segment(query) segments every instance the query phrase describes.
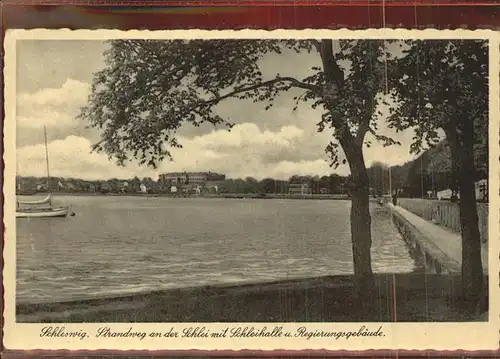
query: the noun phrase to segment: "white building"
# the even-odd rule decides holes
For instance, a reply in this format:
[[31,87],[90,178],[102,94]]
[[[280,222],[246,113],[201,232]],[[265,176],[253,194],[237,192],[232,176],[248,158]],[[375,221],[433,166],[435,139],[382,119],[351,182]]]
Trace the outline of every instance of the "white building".
[[303,195],[308,194],[312,194],[312,191],[306,183],[301,183],[303,184],[290,184],[289,187],[289,194],[299,194]]
[[485,201],[489,198],[487,198],[488,194],[488,179],[484,179],[476,182],[475,183],[476,200]]
[[[485,201],[489,198],[487,198],[488,194],[488,181],[485,179],[475,182],[475,192],[476,200],[481,201]],[[437,192],[437,196],[439,200],[447,200],[451,199],[452,194],[452,190],[451,189],[447,189],[442,191]],[[461,193],[457,192],[457,197],[460,198],[460,194]]]
[[[437,192],[437,196],[438,200],[450,200],[452,195],[453,194],[451,189],[445,189],[447,190],[439,191]],[[457,193],[458,198],[459,197],[459,193]]]

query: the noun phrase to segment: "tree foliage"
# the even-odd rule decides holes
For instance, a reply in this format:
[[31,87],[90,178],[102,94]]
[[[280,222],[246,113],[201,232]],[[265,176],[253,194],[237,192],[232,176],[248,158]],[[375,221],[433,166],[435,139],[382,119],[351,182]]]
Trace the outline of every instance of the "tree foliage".
[[[386,79],[388,54],[385,40],[341,40],[334,43],[332,39],[310,40],[179,40],[175,41],[127,40],[112,41],[106,56],[106,67],[95,76],[88,105],[82,109],[80,116],[101,131],[101,140],[92,149],[103,151],[122,165],[131,158],[138,159],[140,163],[154,167],[165,158],[171,158],[170,148],[181,146],[175,135],[183,123],[199,126],[202,122],[232,127],[232,120],[221,117],[216,108],[221,101],[229,98],[259,102],[269,110],[279,95],[294,89],[294,109],[303,104],[322,111],[317,131],[331,131],[332,139],[326,147],[332,166],[348,162],[352,174],[347,182],[352,200],[351,221],[355,292],[361,306],[368,305],[375,286],[371,264],[371,220],[369,208],[369,182],[363,152],[367,132],[386,145],[394,144],[393,140],[377,132],[377,109],[383,98],[381,94],[388,89]],[[268,55],[284,54],[291,55],[316,54],[321,61],[321,66],[311,66],[307,75],[283,76],[278,72],[265,76],[261,61]]]
[[[459,127],[457,119],[466,118],[474,122],[477,135],[487,131],[488,115],[488,44],[481,40],[426,40],[424,41],[408,41],[402,57],[392,60],[394,71],[389,79],[390,85],[398,99],[397,105],[392,107],[391,115],[388,120],[389,127],[401,130],[413,128],[415,135],[411,148],[412,153],[417,153],[429,146],[434,146],[440,141],[439,130],[447,131]],[[487,147],[487,136],[476,136],[482,143],[482,148]],[[459,130],[459,137],[463,134]]]
[[[432,171],[448,171],[452,178],[449,182],[450,188],[456,188],[456,169],[459,165],[460,158],[451,154],[448,146],[463,146],[470,136],[473,143],[474,161],[473,178],[487,178],[488,168],[488,108],[489,104],[488,87],[488,43],[481,40],[427,40],[408,42],[402,57],[393,60],[395,70],[389,80],[390,86],[398,100],[396,106],[391,107],[391,115],[388,120],[388,126],[399,130],[414,129],[414,140],[410,148],[412,153],[418,153],[430,146],[446,146],[444,153],[449,154],[449,161],[440,161]],[[446,141],[441,142],[441,132],[445,133]],[[472,131],[466,130],[467,124],[471,125]]]
[[[129,159],[138,159],[140,163],[154,167],[165,158],[171,158],[170,148],[181,147],[176,135],[182,124],[187,123],[197,126],[203,123],[232,127],[232,119],[223,118],[216,112],[216,106],[226,98],[246,99],[256,102],[262,102],[266,109],[272,108],[275,97],[293,88],[302,90],[295,98],[295,108],[304,101],[314,108],[323,108],[324,112],[318,124],[318,130],[332,129],[335,139],[362,143],[367,132],[388,144],[395,143],[391,139],[378,134],[375,110],[380,101],[379,93],[383,90],[386,53],[383,41],[341,40],[335,52],[332,40],[179,40],[171,41],[149,40],[112,40],[105,56],[105,68],[95,75],[88,103],[82,110],[79,117],[88,121],[91,126],[101,130],[101,140],[93,146],[93,150],[103,151],[123,166]],[[324,67],[311,67],[309,75],[302,78],[282,76],[278,73],[268,78],[264,77],[260,60],[268,54],[282,54],[286,50],[297,54],[320,52]],[[330,155],[332,165],[338,165],[342,160],[338,142],[334,140],[325,148]]]
[[474,181],[477,174],[478,165],[484,166],[482,170],[487,172],[487,161],[479,163],[484,155],[478,148],[487,148],[488,106],[489,102],[488,85],[488,42],[481,40],[441,40],[437,41],[421,41],[410,44],[403,57],[396,61],[399,75],[391,80],[401,104],[394,110],[389,120],[390,125],[399,129],[413,127],[415,132],[414,142],[411,148],[413,152],[419,152],[426,143],[432,146],[438,139],[438,129],[443,130],[450,148],[451,158],[452,182],[457,184],[460,196],[459,206],[462,242],[462,278],[463,298],[474,305],[478,304],[483,291],[483,272],[481,254],[481,246]]

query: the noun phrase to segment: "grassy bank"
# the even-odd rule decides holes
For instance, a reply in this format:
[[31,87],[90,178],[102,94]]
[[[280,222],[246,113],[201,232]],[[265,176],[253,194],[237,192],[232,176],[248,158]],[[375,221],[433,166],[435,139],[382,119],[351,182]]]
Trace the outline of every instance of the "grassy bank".
[[350,275],[292,280],[269,283],[226,286],[213,286],[168,290],[114,298],[58,303],[31,305],[25,304],[17,306],[17,322],[24,322],[357,322],[400,322],[457,321],[487,320],[487,306],[470,311],[462,309],[459,299],[460,291],[460,280],[459,276],[425,275],[419,272],[409,274],[376,274],[376,285],[375,310],[362,312],[353,303],[353,289]]

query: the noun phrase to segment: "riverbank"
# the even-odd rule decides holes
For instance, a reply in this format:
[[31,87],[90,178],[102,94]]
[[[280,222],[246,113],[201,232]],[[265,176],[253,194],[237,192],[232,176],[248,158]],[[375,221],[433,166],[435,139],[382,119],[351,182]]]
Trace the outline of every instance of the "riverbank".
[[[351,200],[347,195],[337,194],[314,194],[310,195],[292,194],[268,194],[264,195],[260,194],[238,194],[240,193],[215,195],[211,194],[203,195],[189,195],[157,194],[135,193],[110,193],[88,192],[56,192],[51,195],[58,198],[58,196],[65,197],[69,196],[86,197],[134,197],[157,198],[184,198],[221,199],[286,199],[309,200]],[[33,195],[17,195],[20,196],[46,196],[48,193],[38,193]],[[370,202],[378,203],[378,198],[370,198]]]
[[[173,198],[193,198],[216,199],[298,199],[305,200],[309,199],[316,200],[347,200],[350,198],[347,195],[339,194],[273,194],[234,193],[215,195],[217,194],[206,194],[202,195],[194,194],[189,195],[173,194],[161,194],[139,193],[111,193],[89,192],[55,192],[51,194],[55,197],[60,196],[87,196],[94,197],[98,196],[107,197],[150,197]],[[18,196],[46,196],[48,193],[39,193],[31,195],[24,195],[18,194]],[[371,199],[372,201],[376,201],[375,199]]]
[[460,277],[455,275],[432,275],[421,273],[407,274],[376,274],[376,297],[372,299],[376,310],[362,311],[354,305],[352,280],[351,276],[334,276],[291,280],[268,283],[235,285],[223,285],[167,290],[120,297],[60,303],[36,304],[21,304],[17,306],[17,322],[51,322],[55,323],[72,322],[445,322],[488,321],[487,307],[488,299],[484,298],[484,305],[472,311],[462,309],[460,301]]

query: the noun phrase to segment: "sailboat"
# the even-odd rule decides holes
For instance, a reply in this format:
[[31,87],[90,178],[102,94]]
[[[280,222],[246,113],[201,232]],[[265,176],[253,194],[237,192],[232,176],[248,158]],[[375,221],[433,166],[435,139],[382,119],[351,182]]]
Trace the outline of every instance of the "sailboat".
[[50,188],[51,190],[50,181],[49,161],[48,152],[46,128],[44,127],[45,142],[46,156],[47,172],[48,184],[48,189],[49,193],[45,198],[37,200],[31,201],[25,201],[17,200],[16,213],[16,218],[37,218],[60,217],[66,217],[69,211],[69,206],[52,207],[51,197]]

